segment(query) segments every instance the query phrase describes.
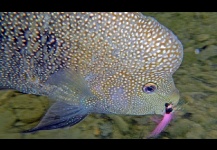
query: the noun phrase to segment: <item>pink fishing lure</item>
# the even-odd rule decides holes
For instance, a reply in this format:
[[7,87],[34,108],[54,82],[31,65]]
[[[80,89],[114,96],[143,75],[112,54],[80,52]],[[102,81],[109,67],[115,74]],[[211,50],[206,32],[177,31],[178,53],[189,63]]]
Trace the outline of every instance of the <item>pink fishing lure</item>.
[[167,112],[167,110],[172,111],[172,105],[168,105],[170,106],[166,106],[166,111],[164,115],[162,120],[161,121],[157,126],[151,133],[148,137],[149,138],[153,138],[158,136],[166,127],[170,122],[172,120],[173,116],[173,112]]

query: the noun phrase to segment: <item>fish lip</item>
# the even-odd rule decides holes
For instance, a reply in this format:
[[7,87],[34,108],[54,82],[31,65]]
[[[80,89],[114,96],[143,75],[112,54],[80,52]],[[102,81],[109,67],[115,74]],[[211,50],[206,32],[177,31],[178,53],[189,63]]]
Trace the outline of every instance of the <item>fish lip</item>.
[[[180,96],[179,91],[176,87],[171,93],[171,95],[169,95],[168,100],[168,101],[163,104],[168,103],[172,105],[173,112],[172,110],[171,114],[172,113],[176,110],[176,107],[180,99]],[[164,115],[166,112],[165,107],[160,111],[155,111],[155,114]]]

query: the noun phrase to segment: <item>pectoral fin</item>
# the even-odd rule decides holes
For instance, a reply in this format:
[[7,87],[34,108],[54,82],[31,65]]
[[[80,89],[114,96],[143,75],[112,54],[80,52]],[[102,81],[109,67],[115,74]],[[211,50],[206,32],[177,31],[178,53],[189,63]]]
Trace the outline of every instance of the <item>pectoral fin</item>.
[[37,126],[35,128],[25,131],[24,132],[24,133],[33,132],[40,130],[48,130],[60,128],[72,126],[78,123],[85,118],[88,114],[88,112],[82,107],[70,105],[66,103],[62,102],[56,102],[50,107],[48,111]]
[[12,89],[7,87],[1,86],[0,86],[0,90],[9,90]]

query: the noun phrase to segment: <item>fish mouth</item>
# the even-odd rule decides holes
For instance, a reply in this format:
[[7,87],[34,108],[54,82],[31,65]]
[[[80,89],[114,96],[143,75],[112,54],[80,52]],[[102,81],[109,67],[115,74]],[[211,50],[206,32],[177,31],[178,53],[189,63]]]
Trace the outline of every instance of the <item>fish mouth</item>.
[[159,107],[158,105],[158,109],[155,110],[154,113],[154,114],[163,115],[165,114],[165,104],[167,103],[171,105],[172,105],[173,111],[177,110],[176,109],[176,105],[178,104],[180,97],[179,91],[180,90],[176,89],[175,90],[174,89],[172,93],[171,91],[171,93],[167,98],[166,96],[164,103],[162,100],[162,102]]

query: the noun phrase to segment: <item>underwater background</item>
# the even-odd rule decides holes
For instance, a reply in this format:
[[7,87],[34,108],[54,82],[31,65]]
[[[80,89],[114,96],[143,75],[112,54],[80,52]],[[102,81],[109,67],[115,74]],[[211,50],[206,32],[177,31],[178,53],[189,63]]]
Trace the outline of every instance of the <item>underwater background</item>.
[[[156,19],[162,24],[174,32],[178,37],[182,43],[184,48],[184,56],[183,61],[179,69],[175,72],[173,76],[175,84],[181,95],[179,104],[178,104],[174,119],[162,133],[156,138],[163,139],[213,139],[217,138],[217,53],[217,34],[216,30],[217,24],[217,12],[145,12],[142,14],[154,17]],[[52,103],[48,98],[41,96],[20,93],[12,90],[0,90],[0,139],[32,139],[36,138],[40,139],[47,138],[51,139],[55,138],[60,139],[142,139],[147,137],[156,126],[157,124],[154,120],[160,120],[162,116],[153,115],[139,116],[105,115],[103,114],[91,114],[80,123],[72,127],[68,128],[52,130],[45,130],[26,134],[20,132],[30,129],[36,126],[41,118]]]

